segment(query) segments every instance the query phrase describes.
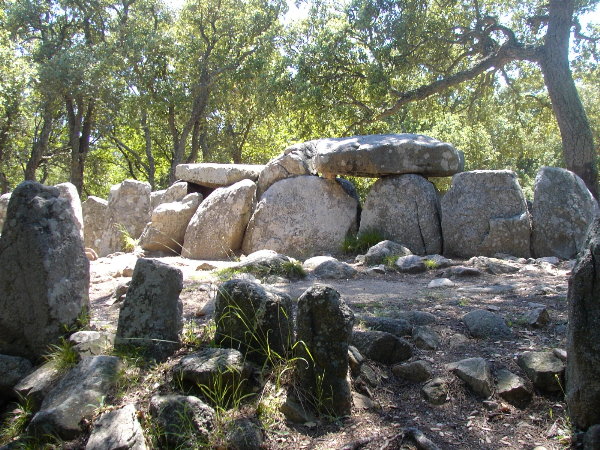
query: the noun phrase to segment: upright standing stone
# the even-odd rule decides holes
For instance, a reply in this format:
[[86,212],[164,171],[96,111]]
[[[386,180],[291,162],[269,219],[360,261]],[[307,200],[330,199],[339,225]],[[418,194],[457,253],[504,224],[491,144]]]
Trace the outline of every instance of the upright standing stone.
[[2,229],[5,219],[9,201],[11,196],[11,193],[7,193],[0,196],[0,234],[2,233]]
[[438,198],[434,185],[419,175],[409,174],[398,176],[392,176],[379,179],[371,188],[365,202],[362,213],[359,234],[369,231],[378,231],[387,239],[400,243],[410,249],[413,253],[421,255],[441,253],[442,249],[442,241]]
[[298,345],[300,360],[297,367],[301,384],[308,392],[315,396],[314,402],[323,406],[330,413],[337,416],[347,415],[351,412],[352,400],[350,383],[348,377],[348,347],[352,337],[352,330],[355,316],[334,288],[324,285],[315,285],[302,294],[298,301],[297,326],[297,341],[305,343]]
[[151,189],[149,183],[132,180],[126,180],[121,183],[112,187],[109,195],[108,204],[108,225],[103,235],[102,242],[102,246],[99,250],[99,256],[105,256],[123,249],[123,233],[128,233],[131,238],[135,239],[139,238],[151,217],[150,202],[150,195]]
[[84,224],[83,219],[82,206],[77,189],[72,183],[67,182],[65,183],[57,184],[55,187],[59,189],[62,197],[69,201],[74,213],[75,222],[79,229],[82,239],[84,239]]
[[64,332],[64,327],[75,325],[82,312],[89,309],[89,263],[85,255],[82,238],[70,202],[61,195],[59,189],[28,181],[20,184],[15,190],[9,203],[4,231],[0,240],[0,353],[34,358],[38,358],[46,353],[49,344],[57,343]]
[[573,173],[564,169],[552,167],[542,167],[536,176],[532,214],[532,242],[534,257],[554,256],[566,259],[574,258],[582,247],[584,243],[587,231],[594,218],[598,216],[599,212],[598,204],[581,179]]
[[531,227],[526,202],[515,173],[507,170],[481,170],[457,174],[453,177],[452,186],[442,199],[442,230],[445,254],[465,258],[476,256],[492,256],[497,253],[505,253],[519,257],[530,257],[530,239]]
[[179,295],[183,286],[183,273],[178,269],[156,260],[139,258],[136,264],[131,282],[125,299],[120,311],[115,344],[129,344],[147,348],[152,354],[159,358],[165,357],[179,347],[179,334],[182,328],[182,305]]
[[598,281],[600,274],[600,219],[596,219],[590,229],[586,246],[582,252],[569,280],[568,301],[569,310],[567,340],[566,393],[567,406],[573,423],[577,428],[586,429],[592,425],[600,424],[600,357],[600,289]]
[[103,247],[102,240],[103,235],[107,227],[108,221],[108,201],[94,196],[90,196],[83,202],[82,207],[84,230],[84,244],[86,248],[92,248],[98,253],[100,248]]

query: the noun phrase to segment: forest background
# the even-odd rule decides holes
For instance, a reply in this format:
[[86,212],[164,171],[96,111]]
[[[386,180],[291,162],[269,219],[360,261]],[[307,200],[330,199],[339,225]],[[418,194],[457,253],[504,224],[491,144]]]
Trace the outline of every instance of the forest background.
[[[8,192],[25,178],[49,184],[72,181],[84,197],[94,195],[106,198],[111,185],[128,178],[148,181],[156,191],[174,182],[174,166],[187,162],[264,163],[294,143],[317,138],[379,133],[423,133],[451,143],[465,153],[466,169],[515,169],[527,196],[531,198],[535,173],[543,165],[573,168],[568,154],[586,147],[588,164],[597,173],[600,133],[600,41],[599,0],[347,0],[307,0],[288,5],[284,0],[188,0],[181,3],[155,0],[0,0],[0,192]],[[553,76],[561,82],[572,76],[592,134],[584,144],[566,142],[566,134],[583,135],[572,124],[582,120],[573,113],[564,114],[562,123],[548,72],[561,65],[549,60],[549,37],[559,16],[569,21],[560,43],[570,74]],[[354,179],[363,195],[371,180]],[[435,181],[441,190],[448,188],[448,179]],[[288,10],[303,12],[294,20]]]

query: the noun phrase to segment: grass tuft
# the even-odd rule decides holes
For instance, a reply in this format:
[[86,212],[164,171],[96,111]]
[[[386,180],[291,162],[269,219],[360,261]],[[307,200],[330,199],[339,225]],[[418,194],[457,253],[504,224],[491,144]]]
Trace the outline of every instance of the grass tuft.
[[365,253],[369,248],[386,239],[381,232],[374,230],[367,230],[359,234],[347,236],[342,245],[342,249],[344,253],[352,254],[361,253]]
[[46,361],[52,362],[59,371],[65,372],[73,367],[78,363],[80,358],[72,343],[64,338],[61,339],[59,344],[53,344],[49,346],[49,351],[45,357]]

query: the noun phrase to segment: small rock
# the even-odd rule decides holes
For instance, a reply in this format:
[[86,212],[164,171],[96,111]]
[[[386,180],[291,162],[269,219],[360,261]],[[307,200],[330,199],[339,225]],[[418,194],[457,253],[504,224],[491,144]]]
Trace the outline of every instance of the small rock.
[[493,381],[490,369],[489,364],[485,359],[477,357],[475,358],[468,358],[449,365],[450,370],[456,374],[460,378],[477,394],[487,398],[492,394],[493,388]]
[[137,418],[137,412],[134,405],[130,404],[121,408],[103,413],[95,422],[93,430],[85,448],[87,450],[110,450],[119,449],[142,450],[147,449],[142,428]]
[[507,274],[514,273],[518,272],[521,268],[519,264],[515,262],[503,260],[482,256],[476,256],[469,259],[468,264],[479,269],[495,275]]
[[474,310],[463,316],[463,320],[472,335],[477,338],[489,338],[502,339],[512,336],[512,332],[502,317],[489,311],[483,310]]
[[384,274],[386,273],[386,269],[385,265],[381,264],[368,268],[367,270],[367,274]]
[[312,413],[309,408],[304,406],[289,396],[287,396],[286,401],[280,406],[280,410],[284,415],[289,422],[296,423],[303,423],[315,421],[315,417]]
[[431,289],[440,288],[452,287],[456,284],[449,279],[447,278],[437,278],[439,279],[434,279],[430,281],[427,287]]
[[596,450],[600,449],[600,424],[596,424],[589,427],[587,431],[584,436],[583,442],[583,446],[584,450]]
[[390,257],[394,257],[399,258],[399,257],[412,255],[412,252],[404,246],[390,240],[384,240],[369,248],[369,249],[362,259],[363,263],[370,266],[373,265],[385,263],[386,259]]
[[449,337],[448,342],[451,348],[452,347],[456,347],[462,345],[463,345],[469,342],[469,338],[468,337],[464,335],[459,333],[455,333]]
[[433,255],[428,255],[424,257],[425,261],[429,261],[430,262],[425,264],[429,266],[430,269],[441,269],[450,267],[456,264],[452,259],[446,258],[438,254]]
[[412,336],[417,347],[426,350],[435,350],[439,347],[440,341],[439,337],[436,332],[427,326],[415,326],[412,332]]
[[410,255],[398,258],[395,263],[396,269],[400,272],[405,273],[409,273],[413,274],[425,272],[427,269],[421,257],[416,255]]
[[531,400],[532,394],[531,390],[527,386],[524,379],[505,369],[502,369],[497,372],[496,376],[497,380],[496,391],[498,395],[508,402],[519,407],[524,407]]
[[436,316],[430,313],[422,311],[404,311],[396,313],[396,318],[405,320],[413,325],[428,325],[433,324],[437,321]]
[[353,376],[358,376],[360,372],[360,368],[364,361],[364,357],[360,353],[357,348],[351,345],[348,348],[349,365]]
[[366,410],[374,409],[378,406],[374,401],[362,394],[353,391],[353,401],[354,405],[357,409],[361,409]]
[[441,273],[441,276],[445,278],[462,278],[475,277],[483,275],[482,271],[474,267],[460,266],[454,266],[450,267]]
[[441,405],[447,401],[447,388],[448,388],[446,380],[439,378],[435,378],[427,383],[422,387],[421,392],[426,401],[432,404],[437,405]]
[[379,377],[375,371],[370,365],[365,363],[361,365],[360,370],[360,378],[366,382],[366,383],[372,387],[378,387],[380,383]]
[[412,350],[411,346],[406,340],[397,337],[389,333],[381,331],[354,331],[352,338],[352,343],[366,358],[386,364],[391,364],[403,361],[409,359],[412,355]]
[[560,263],[560,259],[558,257],[554,256],[549,256],[547,257],[536,258],[534,262],[541,263],[546,263],[550,264],[554,266],[558,265]]
[[359,319],[360,323],[365,327],[371,330],[388,332],[399,337],[407,336],[411,336],[413,327],[407,320],[401,319],[395,319],[384,317],[362,316]]
[[69,341],[73,344],[75,351],[81,356],[94,356],[109,352],[113,346],[115,337],[112,333],[93,331],[80,331],[75,333],[74,333],[69,337]]
[[34,413],[38,411],[45,397],[55,384],[59,381],[63,374],[55,362],[49,361],[39,367],[33,372],[23,379],[14,387],[14,391],[20,396],[27,399],[31,409]]
[[351,278],[357,273],[355,269],[348,264],[340,261],[335,258],[327,256],[317,256],[307,259],[303,264],[303,268],[316,278],[323,279],[346,279]]
[[202,263],[196,267],[196,271],[209,271],[213,270],[217,268],[218,267],[214,265],[207,262],[204,262]]
[[226,446],[228,450],[257,450],[262,448],[263,438],[263,433],[260,427],[252,421],[246,418],[238,418],[228,423],[225,435]]
[[524,320],[527,325],[537,328],[545,327],[550,321],[550,317],[547,310],[544,306],[543,308],[538,308],[526,311],[523,317]]
[[415,383],[428,380],[432,375],[432,367],[430,363],[426,361],[419,360],[413,362],[395,365],[392,367],[392,371],[396,376]]
[[565,362],[567,361],[567,351],[563,349],[559,348],[554,348],[552,351],[555,356]]
[[518,364],[532,382],[535,387],[543,391],[550,392],[559,392],[563,390],[564,380],[565,363],[554,355],[553,352],[535,352],[527,351],[520,355],[517,360]]
[[7,396],[12,396],[13,392],[13,387],[28,375],[32,371],[33,367],[32,363],[27,359],[18,356],[0,355],[0,397]]

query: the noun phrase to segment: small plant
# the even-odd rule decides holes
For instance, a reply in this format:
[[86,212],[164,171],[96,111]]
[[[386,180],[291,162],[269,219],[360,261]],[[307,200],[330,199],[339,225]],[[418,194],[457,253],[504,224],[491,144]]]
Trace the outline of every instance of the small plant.
[[427,270],[434,270],[438,268],[439,266],[439,265],[435,260],[429,259],[425,259],[423,262]]
[[134,239],[124,225],[118,223],[116,226],[119,233],[120,233],[121,246],[122,252],[132,253],[139,242],[139,239]]
[[79,360],[79,355],[75,349],[73,344],[65,338],[61,338],[59,344],[53,344],[49,346],[49,352],[45,357],[46,361],[52,362],[59,371],[65,372],[75,366]]
[[458,305],[462,307],[468,306],[470,302],[470,299],[465,297],[463,297],[458,300]]
[[20,397],[18,403],[14,409],[8,413],[7,417],[0,429],[0,446],[4,446],[23,433],[28,422],[33,414],[32,406],[30,400],[25,397]]
[[396,268],[396,262],[400,256],[392,254],[384,257],[383,262],[386,267],[391,268]]
[[365,253],[369,248],[386,239],[379,231],[373,230],[366,230],[359,234],[347,236],[342,245],[343,252],[352,254],[357,253]]
[[69,325],[65,324],[62,324],[62,327],[65,334],[71,334],[75,332],[83,329],[89,326],[91,320],[91,316],[90,312],[88,308],[84,306],[73,324]]
[[238,409],[243,400],[253,395],[250,393],[245,393],[245,385],[247,380],[243,378],[238,370],[229,367],[223,371],[213,376],[208,385],[204,384],[197,385],[204,396],[214,408],[217,416],[222,415],[229,409]]

